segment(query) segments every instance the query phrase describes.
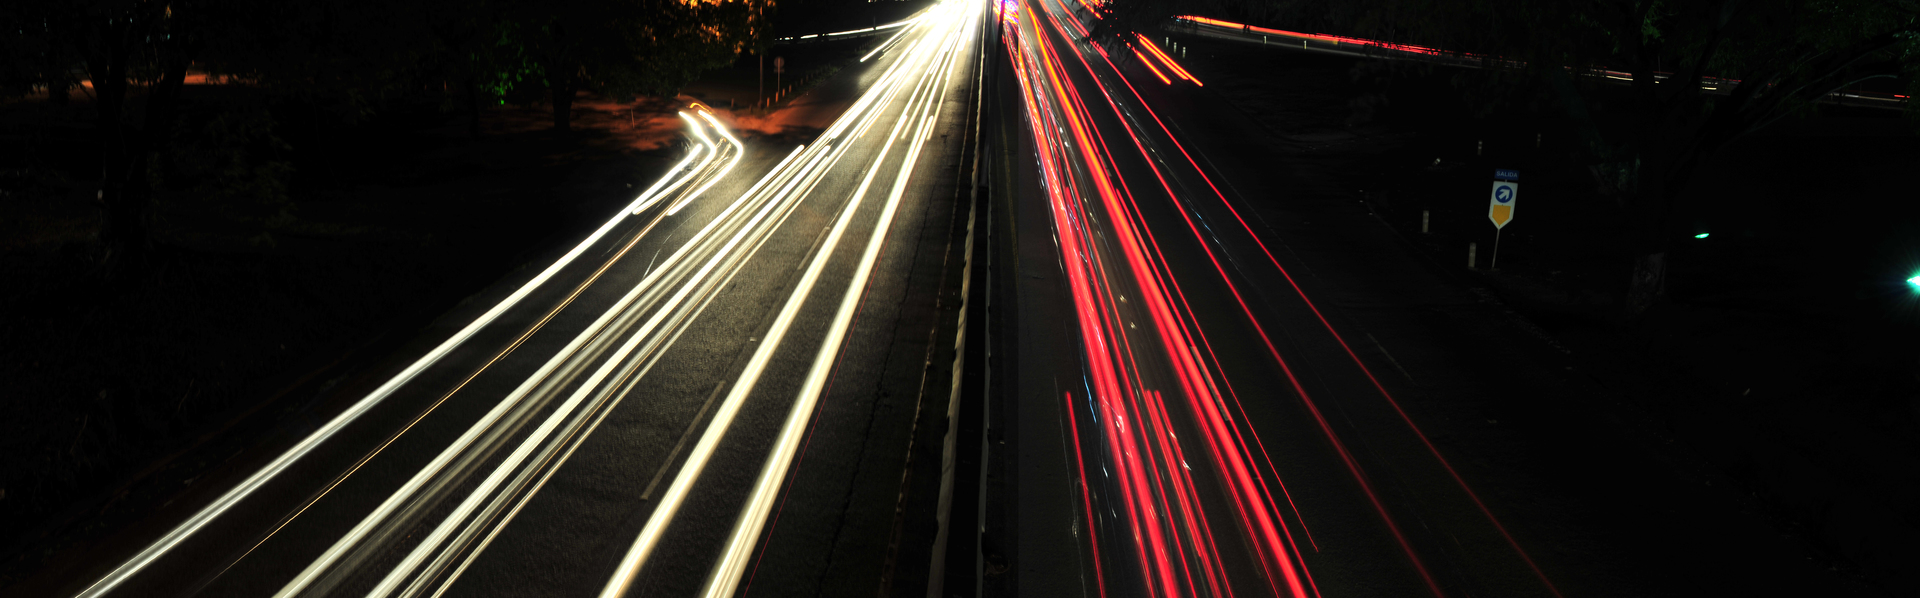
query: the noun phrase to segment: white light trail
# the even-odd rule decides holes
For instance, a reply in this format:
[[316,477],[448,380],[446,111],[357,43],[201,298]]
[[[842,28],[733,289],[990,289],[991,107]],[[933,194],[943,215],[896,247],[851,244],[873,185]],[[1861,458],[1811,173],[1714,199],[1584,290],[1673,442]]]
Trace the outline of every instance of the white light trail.
[[[687,301],[697,284],[684,285],[611,355],[604,358],[601,366],[584,382],[537,428],[472,491],[400,564],[391,571],[368,596],[387,596],[406,582],[425,560],[439,552],[444,542],[510,476],[516,473],[524,461],[566,420],[573,416],[578,406],[597,390],[603,394],[615,390],[598,388],[643,342],[656,339],[653,334],[663,322]],[[690,277],[690,281],[702,281],[732,253],[734,249],[757,229],[756,225],[781,206],[781,202],[771,200],[725,245],[717,250],[702,268]],[[643,289],[638,287],[606,314],[623,313]],[[600,333],[601,326],[589,328],[583,335]]]
[[[914,128],[911,144],[898,171],[875,230],[871,234],[853,278],[848,283],[826,337],[821,343],[803,385],[769,457],[702,594],[708,598],[725,598],[733,595],[772,508],[779,489],[790,468],[811,416],[827,381],[878,258],[921,151],[937,122],[952,70],[960,54],[950,49],[973,34],[978,19],[969,19],[963,33],[952,37],[948,43],[942,76],[930,81],[929,96],[936,90],[939,96],[921,103],[918,126],[908,127],[909,114],[903,113],[895,125],[896,129]],[[857,205],[882,160],[877,160],[850,205]],[[796,291],[795,302],[806,294]],[[815,267],[825,264],[825,259],[818,259]],[[752,381],[735,382],[735,387]],[[850,211],[843,221],[852,219]],[[888,147],[895,136],[890,134]]]
[[651,205],[649,201],[662,187],[679,178],[685,170],[687,165],[704,151],[702,147],[696,145],[681,162],[677,164],[664,176],[647,189],[630,207],[633,214],[637,214]]
[[[705,157],[700,163],[692,168],[687,175],[677,180],[633,209],[632,213],[636,215],[655,204],[659,200],[694,178],[697,173],[718,157],[718,148],[704,133],[699,122],[688,115],[684,110],[678,113],[681,118],[687,120],[691,131],[704,146],[695,145],[697,155],[702,149],[706,150]],[[724,175],[723,171],[714,177]]]
[[921,14],[898,22],[861,29],[837,32],[805,35],[796,37],[779,38],[775,41],[786,41],[866,33],[910,25],[924,18],[926,14]]
[[76,598],[95,598],[106,595],[127,581],[275,478],[317,447],[379,404],[426,369],[432,366],[526,297],[595,244],[645,201],[644,197],[636,199],[549,266],[467,325],[261,468],[78,593]]
[[[582,347],[602,333],[615,317],[626,311],[643,294],[650,290],[718,227],[752,198],[752,194],[745,193],[618,301],[531,376],[410,479],[277,593],[278,598],[300,594],[364,539],[381,523],[391,517],[452,461],[457,458],[508,411],[552,376],[553,372],[578,353]],[[742,227],[699,271],[687,279],[696,281],[704,279],[732,249],[738,245],[799,180],[797,176],[794,182]],[[666,305],[679,305],[696,285],[685,283]],[[638,336],[645,336],[669,308],[660,309]],[[410,556],[406,564],[417,565],[419,560]],[[444,534],[436,529],[436,538],[444,538]]]
[[[641,532],[600,595],[604,598],[614,598],[624,593],[653,551],[690,491],[773,355],[851,221],[873,178],[882,167],[896,137],[890,131],[879,154],[824,240],[762,341],[748,361],[738,381],[732,385],[708,426],[667,489]],[[904,87],[908,65],[920,65],[931,61],[937,52],[932,44],[921,44],[922,39],[871,89],[824,136],[830,138],[858,122],[861,134],[881,116],[882,110],[868,108],[887,105]],[[910,122],[916,96],[922,95],[916,90],[895,126],[896,131]],[[928,80],[935,71],[921,73],[921,81]],[[892,201],[896,202],[902,187],[894,190]],[[911,156],[901,177],[911,169]],[[874,242],[884,238],[884,232],[878,232]],[[941,33],[945,35],[952,26],[948,23]],[[737,580],[737,569],[734,574],[722,576]],[[886,218],[891,220],[891,209],[887,209]],[[922,120],[923,128],[932,121]]]
[[892,46],[894,43],[911,30],[910,28],[903,28],[903,29],[868,53],[868,54],[859,59],[859,62],[864,62],[871,58],[882,51]]
[[[723,169],[706,183],[684,198],[676,202],[666,210],[666,215],[673,215],[718,182],[738,164],[744,154],[744,146],[721,125],[715,117],[705,110],[701,110],[698,114],[712,126],[716,132],[735,148],[733,157]],[[769,172],[777,172],[780,167],[776,166],[775,170]]]
[[670,176],[678,176],[663,189],[649,196],[643,201],[635,204],[630,212],[637,215],[653,206],[661,199],[694,178],[697,172],[709,162],[712,156],[708,153],[706,146],[696,144],[687,159],[683,160],[682,164],[697,158],[706,157],[701,163],[692,167],[682,167],[685,172],[677,171]]

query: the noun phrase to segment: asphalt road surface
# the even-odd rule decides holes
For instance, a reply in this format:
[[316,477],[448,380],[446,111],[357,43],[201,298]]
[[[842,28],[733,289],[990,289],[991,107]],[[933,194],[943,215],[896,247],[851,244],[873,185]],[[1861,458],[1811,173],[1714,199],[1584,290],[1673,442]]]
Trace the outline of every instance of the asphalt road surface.
[[931,8],[896,36],[873,39],[874,53],[812,93],[848,95],[852,107],[801,147],[743,141],[703,106],[686,108],[687,158],[619,213],[543,269],[530,268],[465,303],[383,371],[343,383],[290,433],[248,455],[50,583],[52,595],[387,596],[733,595],[738,591],[791,595],[871,594],[891,573],[910,452],[921,409],[922,391],[938,339],[953,227],[954,177],[968,107],[983,3],[950,1]]

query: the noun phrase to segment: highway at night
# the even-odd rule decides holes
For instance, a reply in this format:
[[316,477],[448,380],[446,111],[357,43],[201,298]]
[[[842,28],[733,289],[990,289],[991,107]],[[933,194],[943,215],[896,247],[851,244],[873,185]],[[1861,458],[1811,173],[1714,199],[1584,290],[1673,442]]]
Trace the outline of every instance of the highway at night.
[[382,7],[318,0],[293,12],[230,1],[29,3],[0,10],[0,212],[0,372],[0,597],[1143,598],[1907,596],[1920,589],[1911,537],[1920,531],[1920,204],[1905,200],[1920,153],[1920,20],[1911,1],[1669,3],[1376,0],[1187,3],[1164,0],[423,0]]
[[[848,75],[859,99],[827,130],[800,147],[743,142],[704,105],[682,110],[689,153],[651,188],[544,270],[515,277],[450,315],[441,341],[290,443],[250,471],[241,471],[193,511],[180,508],[138,548],[102,556],[76,595],[434,596],[443,595],[731,595],[746,584],[839,583],[796,571],[819,556],[816,548],[781,544],[785,535],[816,533],[818,521],[775,526],[787,500],[847,502],[857,483],[884,489],[881,499],[849,505],[858,528],[885,542],[906,462],[924,359],[933,343],[934,296],[951,208],[951,173],[962,131],[980,28],[976,3],[953,1],[933,6]],[[807,443],[812,431],[853,440]],[[898,403],[871,405],[890,391]]]

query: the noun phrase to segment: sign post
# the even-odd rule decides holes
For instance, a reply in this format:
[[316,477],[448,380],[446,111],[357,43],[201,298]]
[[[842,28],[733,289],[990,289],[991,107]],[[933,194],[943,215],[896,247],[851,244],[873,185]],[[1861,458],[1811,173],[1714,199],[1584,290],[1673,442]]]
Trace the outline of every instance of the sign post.
[[780,95],[782,90],[780,84],[780,77],[784,69],[784,57],[775,57],[774,61],[776,77],[776,96]]
[[1488,217],[1496,228],[1495,241],[1489,270],[1497,269],[1497,262],[1500,232],[1513,218],[1514,210],[1517,203],[1518,181],[1519,174],[1517,170],[1496,168],[1489,207]]

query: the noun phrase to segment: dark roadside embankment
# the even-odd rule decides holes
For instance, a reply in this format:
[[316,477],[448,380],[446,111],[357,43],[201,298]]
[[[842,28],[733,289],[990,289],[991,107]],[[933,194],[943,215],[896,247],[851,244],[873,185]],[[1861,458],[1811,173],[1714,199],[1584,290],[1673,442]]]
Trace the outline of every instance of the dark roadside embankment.
[[[1880,592],[1906,596],[1920,588],[1911,538],[1920,510],[1920,353],[1911,342],[1920,321],[1920,299],[1904,280],[1920,269],[1920,206],[1907,199],[1906,176],[1920,161],[1912,124],[1895,113],[1825,105],[1809,118],[1790,118],[1735,142],[1706,162],[1686,192],[1699,195],[1698,238],[1672,249],[1666,298],[1631,318],[1621,307],[1631,271],[1630,255],[1616,230],[1636,213],[1601,189],[1592,170],[1578,162],[1569,125],[1550,98],[1512,97],[1500,105],[1470,105],[1460,99],[1485,85],[1473,71],[1438,69],[1424,74],[1348,59],[1175,37],[1210,97],[1261,124],[1304,170],[1319,173],[1309,193],[1332,195],[1387,224],[1428,269],[1517,313],[1548,344],[1565,350],[1569,370],[1598,392],[1593,405],[1529,409],[1602,412],[1651,455],[1697,485],[1736,486],[1721,502],[1766,526],[1821,568]],[[1520,205],[1500,238],[1499,270],[1489,270],[1494,229],[1485,216],[1494,168],[1521,169]],[[1662,513],[1671,497],[1654,493],[1637,498]],[[1477,244],[1477,269],[1467,268],[1468,243]],[[1572,400],[1566,397],[1532,396],[1527,404]],[[1675,522],[1697,516],[1677,511]]]
[[65,107],[33,99],[0,106],[0,191],[0,347],[0,588],[24,579],[49,558],[94,542],[172,500],[195,480],[280,428],[316,425],[307,411],[336,383],[386,358],[443,311],[525,263],[528,257],[591,228],[675,158],[679,125],[671,100],[616,104],[585,95],[574,106],[574,132],[549,131],[550,111],[538,102],[486,110],[478,138],[469,135],[466,114],[446,112],[434,103],[388,106],[360,122],[242,88],[191,85],[175,145],[153,211],[154,251],[132,277],[106,276],[98,248],[100,212],[93,199],[99,163],[92,109],[82,95]]

